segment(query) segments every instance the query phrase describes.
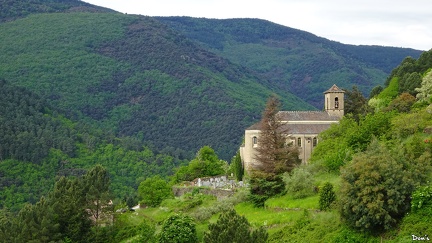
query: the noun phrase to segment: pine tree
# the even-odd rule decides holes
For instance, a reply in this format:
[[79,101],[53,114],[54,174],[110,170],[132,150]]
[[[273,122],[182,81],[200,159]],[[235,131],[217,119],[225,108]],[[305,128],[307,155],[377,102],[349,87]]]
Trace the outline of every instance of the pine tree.
[[88,209],[91,213],[97,224],[105,212],[109,211],[110,209],[109,203],[110,201],[109,189],[110,181],[109,175],[107,171],[102,165],[97,165],[85,174],[83,178],[85,196],[86,198],[86,205]]
[[297,148],[291,145],[291,143],[287,144],[286,135],[288,131],[280,119],[280,115],[278,114],[280,106],[280,102],[275,96],[271,96],[267,102],[260,124],[261,124],[261,129],[258,141],[257,153],[255,157],[257,164],[257,169],[263,172],[273,175],[281,174],[285,172],[289,172],[297,166],[301,162],[298,157],[299,153]]

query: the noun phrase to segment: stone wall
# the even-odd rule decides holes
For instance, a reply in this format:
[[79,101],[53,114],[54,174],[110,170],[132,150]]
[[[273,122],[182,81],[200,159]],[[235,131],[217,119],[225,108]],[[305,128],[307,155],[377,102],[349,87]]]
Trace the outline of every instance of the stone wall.
[[173,187],[173,192],[176,197],[178,197],[186,193],[191,192],[196,188],[199,187],[199,192],[204,194],[216,196],[218,199],[230,196],[234,194],[236,188],[248,186],[241,181],[239,183],[232,179],[230,179],[226,176],[217,176],[215,177],[209,177],[197,178],[191,182],[184,182],[181,186]]

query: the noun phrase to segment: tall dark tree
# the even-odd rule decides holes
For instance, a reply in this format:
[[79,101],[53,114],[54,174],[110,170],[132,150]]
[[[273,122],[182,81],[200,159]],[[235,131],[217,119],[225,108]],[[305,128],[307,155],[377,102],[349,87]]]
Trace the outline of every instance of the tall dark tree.
[[359,122],[360,118],[368,113],[370,110],[367,99],[366,99],[358,88],[357,86],[353,86],[352,90],[344,90],[345,92],[345,114],[351,114],[356,121]]
[[85,205],[86,199],[82,186],[82,181],[78,179],[70,179],[62,176],[55,184],[53,190],[50,194],[49,199],[52,205],[59,228],[60,233],[62,234],[63,238],[67,238],[75,242],[86,242],[90,233],[91,225],[90,216]]
[[290,143],[287,143],[287,139],[286,135],[288,131],[281,121],[279,111],[281,105],[280,102],[276,96],[272,95],[268,100],[260,123],[261,128],[258,140],[257,154],[256,154],[255,158],[257,162],[257,169],[265,173],[273,175],[281,174],[285,172],[289,172],[297,166],[300,162],[298,149]]
[[239,150],[233,158],[231,162],[234,174],[237,180],[238,181],[242,181],[244,173],[244,170],[243,165],[241,159],[240,153]]
[[251,174],[250,187],[251,194],[250,199],[254,205],[260,207],[264,206],[265,200],[272,196],[278,195],[283,193],[285,188],[284,183],[281,177],[282,173],[292,171],[295,167],[301,163],[298,149],[291,144],[293,143],[287,143],[287,130],[281,121],[279,111],[280,103],[276,96],[271,96],[268,100],[264,111],[262,117],[260,125],[261,129],[258,141],[257,153],[255,157],[256,162],[255,171]]
[[86,205],[97,225],[101,217],[108,214],[111,208],[110,203],[110,199],[109,190],[110,180],[108,172],[102,165],[97,165],[94,167],[84,175],[83,179],[85,194],[86,201]]

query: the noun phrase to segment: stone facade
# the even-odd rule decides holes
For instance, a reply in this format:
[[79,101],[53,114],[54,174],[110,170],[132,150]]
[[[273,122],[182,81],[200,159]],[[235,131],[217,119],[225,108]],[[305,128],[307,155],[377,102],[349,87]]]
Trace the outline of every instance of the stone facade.
[[[311,155],[314,148],[318,143],[318,134],[327,129],[334,123],[338,123],[344,114],[344,91],[333,85],[330,89],[324,92],[325,106],[325,111],[281,111],[277,114],[279,117],[282,123],[286,124],[285,130],[289,132],[286,135],[288,143],[291,143],[299,148],[299,156],[303,163],[307,163]],[[260,130],[260,123],[256,123],[245,130],[245,141],[240,149],[240,153],[245,170],[249,171],[255,167],[256,162],[255,158],[258,145]]]

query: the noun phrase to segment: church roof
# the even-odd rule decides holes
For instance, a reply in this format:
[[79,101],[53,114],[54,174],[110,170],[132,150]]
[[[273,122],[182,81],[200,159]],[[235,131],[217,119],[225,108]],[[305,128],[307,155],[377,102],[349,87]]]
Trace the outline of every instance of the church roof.
[[[278,113],[281,117],[281,121],[286,122],[286,129],[289,134],[318,134],[323,131],[329,128],[331,124],[338,122],[340,119],[340,117],[330,115],[330,113],[323,111],[281,111]],[[258,122],[245,130],[260,130],[262,125]]]
[[340,117],[332,115],[329,113],[325,111],[279,111],[278,114],[279,115],[281,120],[284,121],[339,121]]
[[335,83],[331,88],[324,92],[324,94],[329,93],[343,93],[346,91],[344,91],[338,87],[337,87]]

